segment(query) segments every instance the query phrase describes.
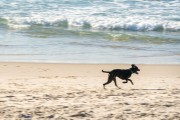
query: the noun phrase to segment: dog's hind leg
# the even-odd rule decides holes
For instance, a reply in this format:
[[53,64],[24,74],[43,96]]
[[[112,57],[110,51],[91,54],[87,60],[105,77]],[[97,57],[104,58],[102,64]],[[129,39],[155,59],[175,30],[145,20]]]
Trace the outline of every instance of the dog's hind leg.
[[116,87],[120,89],[122,89],[117,85],[116,78],[113,79],[113,80],[115,84]]
[[106,85],[112,82],[113,78],[113,76],[111,75],[109,75],[108,80],[107,82],[103,84],[104,89],[105,89],[105,85]]

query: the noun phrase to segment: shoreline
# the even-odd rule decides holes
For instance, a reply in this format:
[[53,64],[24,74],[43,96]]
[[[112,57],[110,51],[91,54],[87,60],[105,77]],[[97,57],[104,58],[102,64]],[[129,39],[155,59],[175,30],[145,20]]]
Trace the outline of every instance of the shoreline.
[[24,61],[0,61],[0,65],[2,63],[14,63],[12,64],[17,63],[17,64],[20,63],[27,64],[25,63],[30,64],[70,64],[74,65],[72,64],[83,65],[129,65],[133,64],[140,65],[178,65],[179,67],[180,63],[102,63],[96,62],[98,63],[94,62],[96,63],[91,62],[93,63],[87,63],[83,62],[85,63],[81,62],[51,62],[47,61],[49,62],[39,61],[40,62],[32,61],[26,61],[28,62]]
[[132,66],[129,64],[76,64],[28,63],[18,63],[0,62],[0,115],[0,119],[36,119],[40,120],[49,119],[62,119],[66,120],[71,119],[77,120],[82,119],[88,119],[92,120],[96,119],[103,120],[117,119],[132,120],[135,118],[138,120],[153,119],[180,119],[180,114],[179,110],[180,106],[180,88],[179,90],[180,82],[180,65],[149,65],[137,64],[140,70],[139,75],[133,74],[131,78],[134,83],[134,86],[129,83],[125,84],[122,83],[123,81],[117,78],[118,85],[121,89],[115,87],[113,82],[107,85],[105,91],[102,84],[107,81],[108,74],[100,72],[103,70],[111,70],[116,68],[123,69],[127,69]]

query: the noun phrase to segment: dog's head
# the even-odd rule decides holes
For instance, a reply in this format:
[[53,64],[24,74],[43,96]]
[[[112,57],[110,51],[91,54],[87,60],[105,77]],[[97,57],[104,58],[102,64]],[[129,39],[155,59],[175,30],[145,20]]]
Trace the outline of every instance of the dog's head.
[[138,74],[138,70],[139,71],[141,70],[134,64],[130,65],[132,66],[131,69],[132,72]]

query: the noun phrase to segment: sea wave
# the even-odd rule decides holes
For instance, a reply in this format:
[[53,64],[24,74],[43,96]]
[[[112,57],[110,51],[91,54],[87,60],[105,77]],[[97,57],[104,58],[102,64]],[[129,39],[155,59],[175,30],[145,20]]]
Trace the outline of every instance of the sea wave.
[[179,6],[180,5],[179,0],[155,0],[151,1],[147,0],[85,0],[87,1],[79,0],[64,0],[60,1],[54,0],[30,0],[32,1],[24,0],[25,1],[19,0],[2,0],[0,3],[0,26],[6,26],[6,28],[15,29],[28,29],[33,27],[37,25],[47,27],[51,27],[68,28],[83,29],[98,30],[102,31],[106,30],[113,31],[120,31],[124,30],[133,31],[180,31],[180,27]]
[[17,18],[0,18],[0,26],[7,26],[8,28],[19,29],[25,29],[30,28],[35,25],[50,27],[70,28],[83,29],[102,30],[119,31],[123,30],[136,31],[180,31],[180,21],[157,20],[151,19],[145,19],[136,17],[120,18],[97,17],[84,17],[86,18],[80,17],[79,18],[73,17],[68,17],[70,18],[64,17],[58,17],[53,19],[49,18],[43,19],[45,18],[36,18],[38,19],[30,18],[21,18],[15,17]]

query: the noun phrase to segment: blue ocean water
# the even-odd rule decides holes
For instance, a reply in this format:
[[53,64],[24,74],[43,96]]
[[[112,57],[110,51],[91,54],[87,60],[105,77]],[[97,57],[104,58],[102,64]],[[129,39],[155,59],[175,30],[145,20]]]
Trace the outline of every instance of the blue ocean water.
[[145,64],[180,64],[180,0],[58,0],[0,0],[0,61],[29,62],[47,62],[70,63],[130,63]]

